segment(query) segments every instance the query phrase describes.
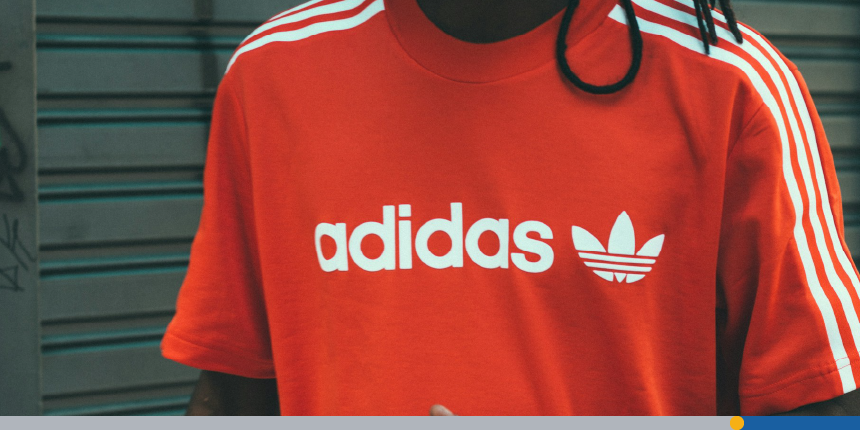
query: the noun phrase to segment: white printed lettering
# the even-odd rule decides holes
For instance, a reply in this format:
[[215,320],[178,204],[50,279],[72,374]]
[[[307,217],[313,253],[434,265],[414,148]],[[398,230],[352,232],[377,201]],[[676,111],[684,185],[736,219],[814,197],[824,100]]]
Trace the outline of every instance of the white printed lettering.
[[[395,270],[395,223],[394,206],[383,206],[383,222],[366,222],[355,228],[349,239],[349,253],[353,261],[361,268],[366,271]],[[365,256],[361,248],[362,242],[368,235],[375,235],[381,238],[383,243],[383,250],[380,256],[372,259]]]
[[527,260],[524,253],[511,253],[511,260],[518,268],[526,272],[533,273],[539,273],[545,271],[551,267],[554,259],[554,253],[552,248],[549,244],[527,237],[528,232],[537,232],[541,239],[553,239],[552,231],[548,225],[538,221],[525,221],[517,226],[513,234],[514,245],[522,251],[536,254],[540,257],[538,261],[532,262]]
[[[322,270],[326,272],[341,271],[348,271],[348,266],[347,244],[346,223],[331,224],[325,223],[321,223],[315,227],[315,242],[318,259]],[[327,260],[322,253],[321,240],[322,236],[327,236],[335,240],[336,250],[334,256]]]
[[[415,246],[416,252],[420,260],[430,267],[437,269],[443,269],[452,267],[463,268],[463,238],[462,207],[462,203],[451,203],[451,220],[439,218],[431,220],[426,223],[418,230],[415,241]],[[452,247],[447,253],[441,256],[437,256],[429,250],[428,243],[430,236],[437,232],[448,235],[451,241]]]
[[[471,260],[481,267],[489,269],[503,268],[508,269],[509,227],[509,220],[505,219],[498,219],[484,218],[473,224],[466,234],[465,243],[465,248]],[[499,249],[497,253],[491,256],[487,255],[480,249],[478,241],[481,235],[487,232],[493,233],[498,237],[499,243]]]

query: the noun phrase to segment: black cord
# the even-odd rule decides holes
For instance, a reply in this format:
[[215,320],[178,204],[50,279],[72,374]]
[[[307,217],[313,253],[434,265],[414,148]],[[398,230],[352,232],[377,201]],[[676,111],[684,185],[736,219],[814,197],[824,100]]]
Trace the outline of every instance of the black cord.
[[704,51],[706,55],[710,55],[710,45],[708,41],[708,34],[704,20],[704,12],[702,9],[702,5],[700,0],[692,0],[695,6],[695,10],[700,36],[704,44]]
[[574,13],[579,5],[580,0],[571,0],[563,16],[560,30],[557,41],[556,50],[557,61],[562,71],[569,81],[583,91],[593,94],[611,94],[619,91],[631,83],[636,76],[640,68],[643,54],[643,39],[631,0],[622,0],[627,18],[632,49],[632,60],[631,65],[627,73],[621,80],[614,84],[600,86],[587,83],[580,79],[571,69],[566,56],[567,46],[567,37]]
[[733,35],[734,35],[738,43],[743,43],[743,37],[740,30],[736,17],[731,4],[731,0],[719,0],[720,6],[727,20],[727,22]]
[[[627,20],[632,49],[632,60],[630,68],[625,76],[618,83],[602,86],[586,83],[571,70],[567,57],[567,38],[574,14],[581,0],[570,0],[563,16],[556,46],[557,61],[561,70],[568,80],[578,88],[592,94],[611,94],[619,91],[631,83],[635,78],[640,68],[643,54],[643,39],[631,0],[622,0]],[[704,45],[704,52],[709,56],[711,43],[716,45],[719,39],[714,21],[712,8],[719,4],[725,15],[728,26],[738,43],[743,43],[743,38],[731,4],[731,0],[692,0],[694,4],[700,35]]]
[[706,54],[710,55],[710,44],[717,45],[719,38],[717,34],[713,16],[713,11],[718,2],[725,16],[729,29],[739,44],[743,42],[743,38],[731,4],[731,0],[693,0],[695,8],[697,21],[701,38],[704,44],[704,50]]
[[710,5],[708,0],[701,0],[703,13],[705,17],[708,30],[709,30],[710,38],[712,44],[717,46],[719,38],[717,34],[716,27],[714,22],[712,6]]

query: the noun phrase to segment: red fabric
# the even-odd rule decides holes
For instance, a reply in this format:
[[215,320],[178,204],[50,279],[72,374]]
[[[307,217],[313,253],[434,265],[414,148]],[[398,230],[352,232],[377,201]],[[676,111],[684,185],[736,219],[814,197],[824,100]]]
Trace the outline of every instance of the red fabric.
[[[837,396],[858,379],[860,363],[850,324],[856,324],[856,270],[839,262],[845,253],[838,187],[826,141],[805,86],[800,82],[816,142],[808,141],[798,100],[771,111],[759,89],[778,95],[788,76],[756,86],[742,69],[643,28],[646,48],[642,68],[633,84],[614,96],[587,95],[566,82],[554,63],[553,46],[560,15],[527,34],[503,42],[478,45],[459,41],[435,28],[412,1],[367,0],[347,10],[330,9],[339,3],[324,1],[270,20],[271,27],[250,37],[237,52],[217,96],[206,168],[203,214],[176,313],[162,344],[164,356],[192,366],[257,378],[276,377],[284,414],[423,414],[436,402],[460,414],[715,414],[718,409],[716,358],[721,359],[721,378],[731,390],[719,399],[721,413],[769,414]],[[624,76],[630,61],[627,26],[609,16],[613,1],[583,0],[575,19],[567,57],[584,80],[604,85]],[[636,15],[675,33],[697,38],[697,29],[648,9],[642,1]],[[768,71],[739,47],[720,42],[759,75]],[[797,118],[800,140],[789,129],[786,154],[778,124]],[[659,4],[685,13],[685,5],[668,0]],[[790,191],[786,165],[796,179],[798,192]],[[818,203],[811,218],[809,191]],[[794,228],[798,206],[802,217],[801,229]],[[830,329],[822,305],[832,310]],[[806,148],[802,160],[792,148]],[[717,325],[715,311],[726,315]]]

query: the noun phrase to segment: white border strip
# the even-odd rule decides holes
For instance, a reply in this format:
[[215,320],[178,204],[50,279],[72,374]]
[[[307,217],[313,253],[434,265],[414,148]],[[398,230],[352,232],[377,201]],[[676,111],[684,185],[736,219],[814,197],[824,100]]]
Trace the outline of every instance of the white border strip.
[[[783,157],[783,172],[795,212],[795,224],[793,232],[811,293],[822,315],[833,357],[838,368],[848,370],[848,372],[839,371],[844,392],[852,391],[856,386],[841,336],[834,312],[819,282],[803,227],[803,204],[800,195],[800,190],[792,169],[790,157]],[[779,131],[783,154],[790,154],[791,150],[785,123],[782,118],[782,113],[779,105],[758,73],[749,63],[732,53],[716,46],[711,46],[711,58],[733,65],[745,73],[776,120]],[[701,41],[695,38],[668,27],[638,18],[639,25],[643,32],[664,37],[694,52],[701,53]],[[615,20],[626,25],[626,18],[622,8],[617,5],[609,16]],[[652,10],[641,3],[655,2],[649,0],[635,0],[641,7]],[[687,15],[682,12],[656,3],[679,14]]]
[[383,0],[376,0],[357,15],[345,19],[316,23],[297,30],[274,33],[260,38],[239,48],[234,54],[228,64],[225,74],[227,73],[240,55],[274,42],[290,42],[304,39],[327,32],[347,30],[358,26],[367,21],[378,13],[384,10]]

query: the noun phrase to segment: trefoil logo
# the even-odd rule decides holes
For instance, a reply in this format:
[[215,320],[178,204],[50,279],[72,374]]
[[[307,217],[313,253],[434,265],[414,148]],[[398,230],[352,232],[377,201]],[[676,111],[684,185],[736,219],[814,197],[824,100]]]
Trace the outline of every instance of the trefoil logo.
[[583,228],[576,226],[572,226],[572,236],[575,248],[587,267],[591,268],[596,275],[610,282],[627,283],[634,283],[644,278],[646,273],[650,272],[660,253],[664,242],[665,235],[661,234],[647,241],[637,253],[634,229],[630,218],[625,211],[618,216],[610,234],[608,245],[605,249],[601,242]]

